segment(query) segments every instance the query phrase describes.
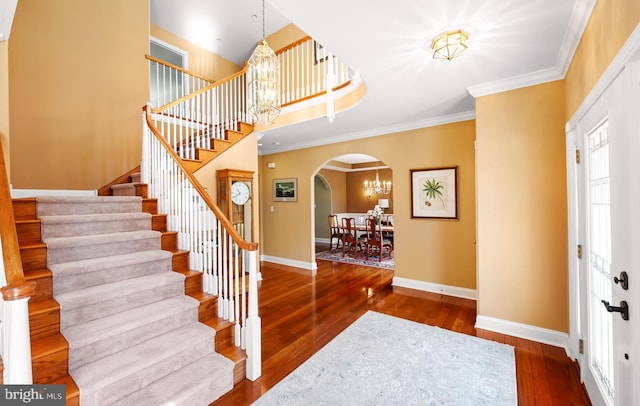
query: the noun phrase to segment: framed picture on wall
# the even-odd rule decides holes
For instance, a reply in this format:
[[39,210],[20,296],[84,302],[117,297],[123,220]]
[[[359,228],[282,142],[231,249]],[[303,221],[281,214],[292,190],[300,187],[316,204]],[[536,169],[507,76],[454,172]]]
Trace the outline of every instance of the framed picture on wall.
[[297,201],[297,178],[288,178],[284,179],[273,179],[273,200],[281,202],[292,202]]
[[411,197],[411,218],[434,218],[457,219],[457,167],[452,167],[421,169],[410,169]]

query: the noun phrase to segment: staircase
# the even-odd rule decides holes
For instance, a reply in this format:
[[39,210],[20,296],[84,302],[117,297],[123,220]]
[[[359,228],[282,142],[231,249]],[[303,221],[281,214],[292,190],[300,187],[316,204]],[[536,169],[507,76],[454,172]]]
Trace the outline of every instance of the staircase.
[[[63,204],[58,198],[16,199],[13,203],[17,231],[25,278],[36,283],[36,293],[29,302],[34,383],[58,383],[67,385],[67,405],[84,404],[154,404],[171,399],[177,404],[208,404],[244,378],[244,353],[233,346],[232,324],[217,318],[217,297],[202,292],[202,273],[189,270],[188,252],[178,250],[176,233],[166,231],[166,215],[157,215],[157,201],[139,197],[113,197],[75,198]],[[146,189],[138,184],[137,190],[142,192]],[[215,347],[227,357],[214,352]]]

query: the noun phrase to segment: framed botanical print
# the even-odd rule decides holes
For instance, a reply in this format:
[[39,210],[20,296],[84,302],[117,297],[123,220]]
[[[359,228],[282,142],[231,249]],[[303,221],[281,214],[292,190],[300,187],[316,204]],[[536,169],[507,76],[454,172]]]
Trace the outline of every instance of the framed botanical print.
[[426,169],[410,169],[411,201],[411,218],[434,218],[457,219],[457,166],[455,167],[432,168]]

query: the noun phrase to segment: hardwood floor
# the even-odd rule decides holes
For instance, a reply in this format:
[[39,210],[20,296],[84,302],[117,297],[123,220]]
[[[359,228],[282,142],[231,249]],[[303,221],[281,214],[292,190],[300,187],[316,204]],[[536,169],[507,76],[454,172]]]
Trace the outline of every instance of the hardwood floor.
[[565,354],[564,349],[474,328],[476,312],[476,301],[390,286],[394,271],[318,260],[319,269],[315,277],[308,271],[267,263],[261,263],[262,279],[259,296],[263,330],[262,339],[262,377],[254,382],[243,380],[230,392],[216,401],[213,405],[248,405],[286,376],[368,310],[375,311],[515,346],[519,405],[591,405],[579,380],[577,367]]

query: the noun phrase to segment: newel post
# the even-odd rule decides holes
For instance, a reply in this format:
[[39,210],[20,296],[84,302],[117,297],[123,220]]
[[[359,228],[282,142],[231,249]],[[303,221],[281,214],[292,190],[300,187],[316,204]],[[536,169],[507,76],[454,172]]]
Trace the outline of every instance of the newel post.
[[257,251],[252,251],[248,257],[249,280],[248,299],[248,316],[246,322],[246,350],[247,354],[246,369],[246,375],[247,379],[254,381],[261,376],[261,319],[258,314],[258,297],[257,274]]
[[5,384],[33,384],[32,373],[31,348],[28,307],[28,301],[35,291],[35,282],[27,282],[19,286],[8,285],[0,288],[2,295],[2,330],[3,346],[2,351],[5,367],[3,380]]

